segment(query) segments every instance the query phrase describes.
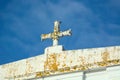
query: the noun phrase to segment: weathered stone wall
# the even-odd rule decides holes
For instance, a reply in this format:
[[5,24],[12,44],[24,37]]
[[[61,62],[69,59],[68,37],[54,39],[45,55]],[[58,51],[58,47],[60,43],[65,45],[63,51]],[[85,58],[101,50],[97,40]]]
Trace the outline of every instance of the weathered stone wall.
[[45,54],[38,56],[26,59],[25,59],[11,63],[3,65],[0,66],[0,80],[19,79],[24,79],[37,78],[51,75],[64,73],[67,72],[79,71],[88,70],[93,68],[97,68],[109,66],[116,65],[120,64],[120,46],[116,46],[112,47],[98,48],[88,49],[70,50],[66,51],[62,51],[55,53],[50,53],[55,51],[47,51]]
[[[34,77],[30,75],[35,75],[32,73],[40,72],[38,71],[43,71],[44,69],[44,61],[45,63],[44,59],[45,61],[44,57],[46,57],[44,55],[40,55],[40,56],[33,57],[26,59],[25,59],[18,61],[10,63],[3,65],[0,66],[0,80],[2,80],[6,79],[6,80],[18,78],[25,77],[25,76],[27,77],[31,76],[29,77]],[[2,79],[3,78],[5,79]]]
[[89,49],[77,50],[73,50],[65,51],[58,53],[46,53],[47,59],[46,57],[45,67],[44,67],[47,74],[44,75],[49,75],[54,74],[68,72],[81,70],[85,70],[95,68],[110,66],[120,64],[120,47],[118,46],[114,47],[98,48]]
[[63,74],[58,74],[60,75],[57,74],[52,76],[48,76],[39,78],[38,79],[34,78],[31,80],[120,80],[120,65],[116,65],[118,66],[113,66],[98,68],[93,69],[82,71],[78,71],[65,73]]

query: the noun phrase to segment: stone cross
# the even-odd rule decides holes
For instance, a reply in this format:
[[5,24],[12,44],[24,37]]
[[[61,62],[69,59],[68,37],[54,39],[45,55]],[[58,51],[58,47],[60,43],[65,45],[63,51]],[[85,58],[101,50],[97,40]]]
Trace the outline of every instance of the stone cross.
[[58,45],[58,41],[60,37],[66,36],[70,36],[71,34],[71,29],[70,29],[66,31],[62,31],[64,32],[60,31],[60,27],[59,29],[60,25],[61,22],[59,21],[55,21],[54,24],[54,31],[52,33],[46,34],[42,34],[41,36],[41,40],[44,40],[50,38],[53,40],[53,46],[57,46]]

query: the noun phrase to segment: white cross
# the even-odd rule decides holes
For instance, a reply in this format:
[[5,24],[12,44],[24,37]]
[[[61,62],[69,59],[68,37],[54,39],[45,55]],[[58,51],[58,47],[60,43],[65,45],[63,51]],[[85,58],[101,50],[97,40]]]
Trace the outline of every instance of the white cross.
[[60,31],[59,26],[60,28],[60,23],[62,22],[59,21],[55,21],[54,24],[54,32],[47,34],[43,34],[41,35],[41,39],[44,40],[50,38],[53,40],[53,46],[54,46],[58,45],[58,41],[60,37],[66,36],[70,36],[71,34],[71,29],[70,29],[66,31],[62,31],[64,32]]

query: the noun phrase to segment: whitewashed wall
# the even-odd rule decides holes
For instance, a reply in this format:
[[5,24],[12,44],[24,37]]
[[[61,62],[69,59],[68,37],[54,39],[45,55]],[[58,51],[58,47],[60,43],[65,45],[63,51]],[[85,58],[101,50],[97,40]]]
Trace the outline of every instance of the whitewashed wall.
[[[43,71],[44,69],[44,59],[45,61],[44,57],[46,57],[44,55],[40,55],[40,56],[33,57],[26,59],[25,59],[18,61],[6,64],[0,66],[0,80],[4,80],[7,79],[5,80],[14,79],[18,76],[19,77],[28,78],[31,73],[34,73],[39,71]],[[32,77],[31,75],[30,77]],[[34,74],[33,75],[34,77]]]
[[[52,80],[57,79],[54,77],[50,75],[53,75],[64,74],[64,75],[68,76],[68,75],[63,73],[70,73],[76,71],[84,71],[82,72],[74,73],[74,75],[78,75],[83,77],[82,75],[83,72],[90,69],[101,68],[109,66],[119,65],[120,63],[120,46],[116,46],[112,47],[99,48],[85,49],[73,50],[63,51],[58,51],[62,49],[55,50],[59,52],[55,53],[52,52],[54,52],[53,49],[50,51],[45,52],[45,54],[34,57],[29,58],[14,62],[6,64],[0,66],[0,80],[16,80],[21,79],[19,80],[28,79],[34,79],[38,78],[42,80],[44,78],[39,78],[41,77],[46,77],[47,80]],[[92,79],[92,76],[91,75],[95,73],[87,74],[85,75],[89,78],[87,79],[90,80]],[[105,76],[104,73],[106,73],[106,71],[104,72],[96,72],[96,74],[103,74],[103,76]],[[107,73],[111,72],[112,70],[112,68],[106,68],[108,69]],[[80,80],[82,78],[76,76],[76,78]],[[68,80],[64,78],[60,80]],[[75,77],[71,78],[73,80],[73,79]],[[45,76],[51,76],[49,77],[48,77]],[[114,73],[117,74],[117,72]],[[111,74],[110,74],[108,75],[113,75]],[[112,79],[110,80],[114,80],[114,79]],[[68,74],[71,75],[73,74]],[[115,77],[117,78],[118,76]],[[68,79],[69,80],[70,80],[70,78]],[[55,49],[57,49],[56,47]],[[62,75],[58,75],[60,76]],[[90,79],[89,77],[90,75]],[[99,75],[98,77],[100,77]],[[58,78],[57,80],[59,80]],[[97,75],[96,76],[97,78]],[[118,79],[115,79],[116,80]]]

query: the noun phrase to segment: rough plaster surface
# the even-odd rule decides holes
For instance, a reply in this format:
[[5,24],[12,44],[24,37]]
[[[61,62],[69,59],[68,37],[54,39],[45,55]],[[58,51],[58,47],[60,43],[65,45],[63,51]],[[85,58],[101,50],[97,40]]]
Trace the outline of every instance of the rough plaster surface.
[[[34,78],[39,77],[51,75],[62,73],[76,71],[86,70],[91,69],[97,68],[110,66],[120,64],[120,46],[108,47],[101,48],[83,49],[73,50],[61,51],[62,49],[63,48],[59,46],[57,51],[57,45],[56,47],[50,47],[50,49],[46,49],[45,54],[34,57],[29,58],[6,64],[0,66],[0,80],[5,80],[14,79],[18,80],[19,78],[20,80],[23,79]],[[54,48],[55,48],[56,53],[53,53]],[[39,72],[41,72],[40,74],[36,74]],[[49,50],[52,49],[52,51]],[[46,71],[48,72],[45,72]],[[44,74],[41,74],[42,73]]]

